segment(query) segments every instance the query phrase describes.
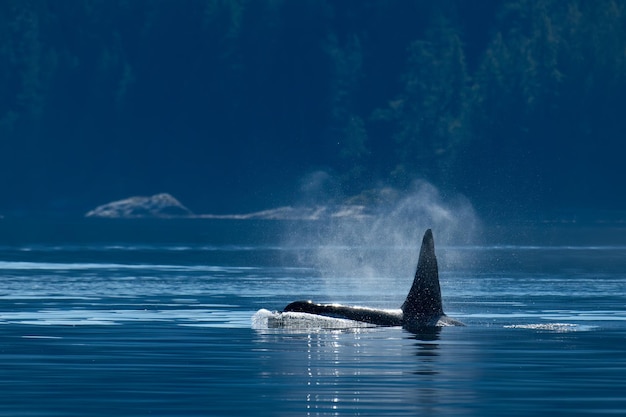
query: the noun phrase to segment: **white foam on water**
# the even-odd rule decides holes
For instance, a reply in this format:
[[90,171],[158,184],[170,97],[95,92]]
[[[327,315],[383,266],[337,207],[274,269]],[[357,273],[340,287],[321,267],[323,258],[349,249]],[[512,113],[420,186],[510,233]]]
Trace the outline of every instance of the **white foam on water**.
[[595,326],[591,326],[581,325],[570,323],[533,323],[529,324],[525,324],[505,325],[504,328],[519,329],[524,329],[546,331],[562,333],[568,332],[581,331],[586,331],[595,328]]
[[261,309],[252,316],[252,325],[253,329],[260,330],[271,328],[283,328],[289,330],[333,329],[343,329],[366,328],[376,327],[375,325],[346,319],[329,317],[306,313],[298,312],[273,312],[265,309]]

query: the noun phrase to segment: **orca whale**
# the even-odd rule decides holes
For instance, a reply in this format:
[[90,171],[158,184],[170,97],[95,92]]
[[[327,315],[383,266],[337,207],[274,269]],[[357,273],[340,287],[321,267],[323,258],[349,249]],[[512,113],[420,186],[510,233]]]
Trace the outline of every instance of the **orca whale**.
[[335,318],[339,318],[363,322],[381,326],[401,326],[409,331],[445,326],[463,326],[464,324],[445,315],[442,305],[441,293],[438,274],[438,266],[435,254],[433,234],[430,228],[424,233],[414,280],[406,299],[399,310],[388,310],[333,304],[317,304],[310,301],[296,301],[291,303],[284,308],[283,312],[299,312]]

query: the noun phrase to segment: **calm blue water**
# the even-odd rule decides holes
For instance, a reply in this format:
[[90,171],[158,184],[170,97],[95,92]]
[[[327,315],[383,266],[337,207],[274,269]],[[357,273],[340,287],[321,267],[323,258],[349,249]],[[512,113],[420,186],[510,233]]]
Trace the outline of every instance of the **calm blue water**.
[[[318,327],[270,328],[251,319],[261,309],[277,310],[296,298],[398,308],[410,286],[411,276],[354,277],[342,272],[334,275],[314,262],[319,246],[284,244],[284,225],[274,222],[184,221],[143,221],[13,222],[0,220],[0,416],[158,416],[437,415],[494,416],[626,414],[626,230],[613,227],[523,227],[493,230],[471,244],[437,243],[445,311],[468,324],[425,334],[412,334],[398,328],[323,329]],[[362,262],[396,257],[414,268],[418,247],[359,247]],[[336,247],[332,251],[345,258],[352,256],[354,248]]]

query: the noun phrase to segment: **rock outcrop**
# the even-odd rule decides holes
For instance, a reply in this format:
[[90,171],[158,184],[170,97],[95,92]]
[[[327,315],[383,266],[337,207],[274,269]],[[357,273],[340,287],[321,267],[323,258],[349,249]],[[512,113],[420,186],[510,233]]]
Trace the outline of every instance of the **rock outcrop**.
[[304,206],[285,206],[254,212],[235,214],[194,214],[174,197],[166,193],[157,194],[149,197],[141,196],[136,196],[102,205],[86,213],[85,217],[116,218],[193,218],[247,220],[257,219],[268,220],[303,220],[360,219],[367,218],[378,215],[381,208],[394,204],[398,199],[398,192],[390,188],[370,190],[349,198],[340,203],[330,203],[326,205]]
[[197,216],[203,218],[222,219],[245,220],[257,219],[270,220],[318,220],[325,216],[326,207],[311,207],[313,208],[303,207],[297,208],[289,206],[285,206],[256,212],[239,214],[222,214],[218,215],[214,214],[206,214]]
[[262,219],[260,220],[321,220],[335,218],[361,218],[370,217],[365,206],[357,205],[342,205],[340,206],[328,206],[300,207],[285,206],[256,212],[239,214],[226,214],[220,215],[210,214],[198,215],[197,218],[225,219],[244,220]]
[[116,218],[161,218],[184,217],[190,217],[194,214],[170,194],[162,193],[147,197],[143,196],[136,196],[102,205],[86,213],[85,217]]

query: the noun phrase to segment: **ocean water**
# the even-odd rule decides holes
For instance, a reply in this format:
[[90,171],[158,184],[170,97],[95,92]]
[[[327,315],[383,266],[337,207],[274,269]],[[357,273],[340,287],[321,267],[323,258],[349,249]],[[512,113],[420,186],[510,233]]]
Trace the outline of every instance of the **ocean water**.
[[[366,416],[457,415],[461,416],[594,415],[626,415],[626,234],[622,226],[523,226],[492,229],[474,242],[439,242],[435,231],[445,312],[467,324],[414,335],[400,328],[324,326],[314,320],[280,328],[268,326],[267,317],[297,298],[397,309],[410,287],[412,276],[388,274],[359,277],[315,263],[320,243],[293,245],[294,230],[309,234],[311,226],[291,227],[287,244],[282,222],[208,221],[35,221],[2,219],[0,225],[0,416],[305,416],[309,415]],[[396,257],[414,268],[421,231],[414,247],[361,247],[358,255],[363,263]],[[353,256],[355,248],[338,246],[330,248],[340,258]]]

